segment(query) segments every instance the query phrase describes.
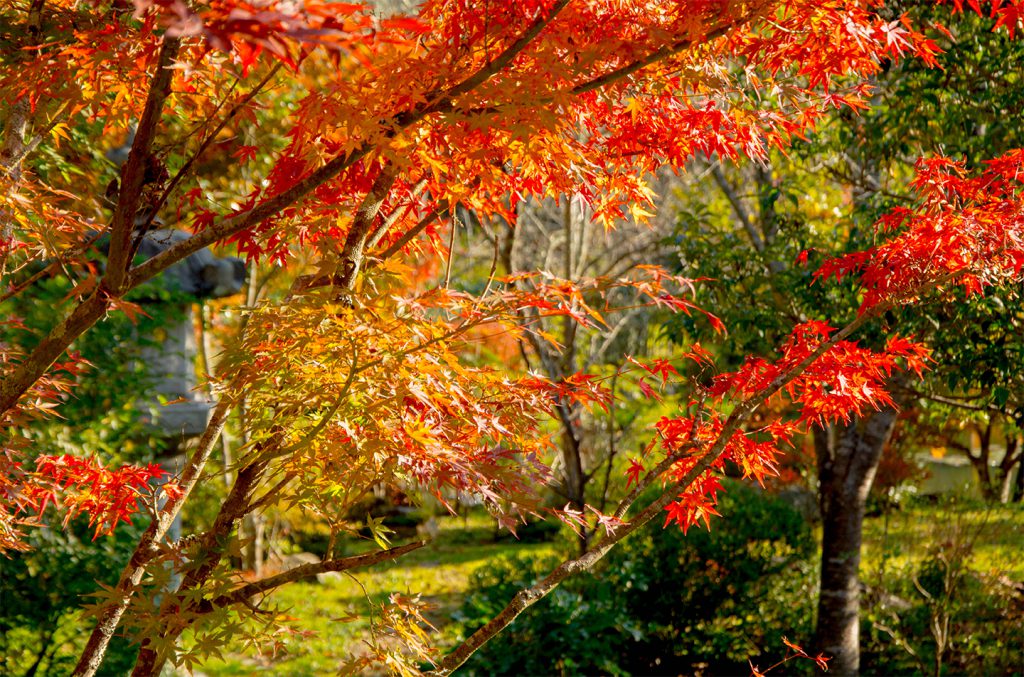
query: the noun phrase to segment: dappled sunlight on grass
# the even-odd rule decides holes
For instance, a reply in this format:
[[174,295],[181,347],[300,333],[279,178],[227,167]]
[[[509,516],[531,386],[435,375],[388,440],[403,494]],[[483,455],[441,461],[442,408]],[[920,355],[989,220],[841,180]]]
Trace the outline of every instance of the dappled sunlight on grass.
[[439,518],[440,534],[432,543],[396,561],[385,563],[347,575],[332,576],[325,583],[303,582],[278,589],[271,598],[285,613],[298,619],[296,628],[314,632],[309,636],[298,635],[284,640],[285,653],[262,657],[254,652],[228,655],[225,660],[210,660],[200,669],[204,675],[224,677],[260,673],[295,677],[333,673],[355,653],[360,652],[361,640],[371,632],[370,613],[375,613],[391,594],[419,594],[432,608],[425,616],[438,628],[437,645],[444,646],[455,640],[450,626],[452,614],[461,605],[472,571],[494,558],[514,552],[526,553],[538,557],[555,553],[558,547],[553,543],[523,544],[503,537],[494,541],[493,521],[482,515],[474,515],[467,520],[456,518]]
[[914,565],[926,558],[930,550],[954,539],[974,539],[973,553],[969,564],[972,569],[984,573],[1000,573],[1018,581],[1024,581],[1024,561],[1020,549],[1024,541],[1024,505],[990,506],[972,502],[967,504],[931,505],[913,505],[893,512],[887,516],[876,516],[865,521],[862,573],[869,578],[881,568],[901,568]]

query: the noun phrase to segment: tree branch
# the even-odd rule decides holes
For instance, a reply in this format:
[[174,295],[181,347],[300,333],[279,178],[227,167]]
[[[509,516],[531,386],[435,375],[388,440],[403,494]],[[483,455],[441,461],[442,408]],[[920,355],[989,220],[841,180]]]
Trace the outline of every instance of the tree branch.
[[375,219],[381,207],[397,178],[399,170],[395,164],[388,164],[382,168],[356,213],[346,238],[341,256],[342,269],[338,286],[344,290],[350,290],[361,268],[365,251],[365,247]]
[[[12,103],[3,131],[4,135],[0,149],[0,169],[12,188],[21,181],[22,160],[31,150],[25,142],[25,136],[31,117],[31,108],[27,94]],[[14,221],[8,209],[2,209],[0,213],[0,285],[6,275],[6,260],[11,250],[10,243],[14,236]],[[45,0],[32,0],[29,7],[26,32],[33,43],[38,39],[42,24],[42,12]]]
[[987,412],[1001,414],[1009,417],[1013,417],[1013,411],[1006,407],[1000,407],[994,404],[972,404],[967,401],[956,398],[936,394],[926,393],[908,386],[902,386],[900,390],[919,398],[933,401],[960,409],[971,411]]
[[[673,43],[662,47],[639,59],[574,87],[571,92],[576,95],[596,90],[623,79],[653,64],[676,55],[690,48],[695,44],[691,38],[684,38]],[[710,31],[700,36],[701,42],[709,42],[725,35],[729,31],[753,20],[761,12],[759,7],[745,15],[725,23]]]
[[137,128],[128,159],[121,173],[120,189],[110,228],[111,236],[107,269],[100,286],[117,297],[126,291],[126,275],[131,263],[132,237],[135,227],[135,219],[147,178],[147,170],[154,161],[151,151],[165,102],[170,93],[173,71],[171,67],[177,57],[181,44],[180,39],[164,35],[155,70],[151,79],[145,106]]
[[524,33],[497,56],[478,71],[459,84],[453,87],[444,94],[443,100],[450,106],[453,99],[476,88],[501,71],[535,39],[544,28],[548,26],[563,9],[569,4],[569,0],[558,0],[546,15],[539,16],[530,27]]
[[744,206],[733,188],[728,182],[717,162],[712,164],[711,171],[714,180],[728,200],[734,212],[750,239],[753,246],[758,253],[764,253],[766,246],[764,240],[753,224]]
[[136,235],[132,245],[131,258],[137,251],[142,242],[145,235],[152,226],[159,212],[175,189],[188,174],[192,167],[232,119],[240,112],[260,93],[282,66],[282,62],[277,62],[260,82],[255,85],[242,99],[232,107],[212,132],[207,135],[198,148],[181,167],[167,185],[152,207],[150,214]]
[[[362,146],[331,160],[290,188],[247,211],[225,219],[207,228],[188,239],[180,242],[131,270],[128,276],[130,289],[158,274],[178,261],[222,239],[258,224],[301,199],[363,158],[377,146],[367,141]],[[546,16],[538,18],[528,30],[497,57],[465,80],[437,96],[435,102],[422,104],[393,118],[391,126],[383,135],[383,139],[393,139],[398,132],[411,126],[431,114],[449,112],[455,109],[454,98],[471,90],[492,77],[511,62],[567,4],[569,0],[560,0]]]
[[[18,400],[74,340],[96,322],[106,311],[106,293],[123,294],[157,275],[184,258],[221,240],[260,223],[289,207],[378,148],[378,143],[366,142],[359,147],[329,161],[290,188],[244,212],[222,219],[189,238],[179,242],[137,266],[126,269],[132,225],[124,215],[115,221],[116,232],[111,244],[112,260],[121,264],[108,267],[107,277],[96,294],[85,301],[57,326],[34,352],[0,383],[0,414],[17,404]],[[388,128],[379,138],[386,141],[431,114],[455,111],[455,98],[488,80],[509,64],[555,17],[568,4],[568,0],[560,0],[547,15],[538,18],[525,33],[497,57],[465,80],[447,90],[434,101],[428,101],[391,118]],[[656,51],[640,60],[578,86],[572,91],[578,94],[602,87],[691,46],[691,41],[684,40]],[[725,34],[728,30],[753,18],[753,14],[709,32],[704,39],[713,39]],[[133,156],[141,162],[134,151],[136,147],[142,148],[148,133],[140,120],[140,129],[133,144]],[[128,193],[122,185],[122,197],[135,196],[131,202],[138,203],[138,186]],[[129,201],[119,199],[119,211],[126,215]],[[392,255],[393,246],[384,253]],[[167,50],[170,39],[165,39]]]
[[8,162],[3,163],[5,169],[11,170],[14,165],[21,162],[36,149],[50,132],[67,118],[68,111],[71,102],[65,101],[58,109],[45,127],[33,133],[33,138],[27,142],[18,154],[12,156]]
[[[591,568],[617,543],[650,521],[674,500],[679,492],[690,486],[699,476],[711,468],[716,459],[723,454],[733,435],[765,401],[798,376],[827,351],[862,326],[870,319],[888,310],[897,303],[893,300],[878,305],[862,314],[821,344],[805,358],[785,372],[776,377],[764,390],[740,402],[726,420],[717,439],[690,471],[635,517],[609,533],[582,556],[565,561],[539,582],[518,592],[507,606],[489,622],[479,629],[440,662],[434,674],[447,675],[459,667],[480,647],[514,621],[521,612],[541,599],[571,575]],[[616,517],[624,516],[630,506],[620,504],[616,511]],[[673,464],[663,461],[658,467],[666,470]],[[655,474],[650,472],[645,479],[654,480]],[[916,288],[908,296],[920,291]]]
[[397,558],[414,551],[426,545],[426,541],[419,541],[385,550],[297,566],[279,574],[253,582],[208,601],[200,603],[199,611],[205,613],[221,607],[248,602],[255,595],[265,593],[286,584],[313,577],[321,573],[340,572],[372,565]]
[[[387,218],[383,219],[379,227],[375,229],[368,239],[366,245],[370,249],[374,248],[393,225],[396,222],[414,208],[411,204],[402,208],[394,210]],[[422,193],[427,183],[426,179],[421,179],[413,188],[411,192],[411,197],[416,198]]]
[[405,233],[394,243],[374,258],[381,260],[386,260],[396,254],[431,224],[449,214],[449,207],[436,208],[421,218],[419,222]]
[[0,303],[15,297],[49,274],[54,273],[59,269],[72,262],[75,257],[85,252],[99,241],[105,233],[101,230],[84,243],[63,254],[23,281],[13,285],[5,292],[0,295]]

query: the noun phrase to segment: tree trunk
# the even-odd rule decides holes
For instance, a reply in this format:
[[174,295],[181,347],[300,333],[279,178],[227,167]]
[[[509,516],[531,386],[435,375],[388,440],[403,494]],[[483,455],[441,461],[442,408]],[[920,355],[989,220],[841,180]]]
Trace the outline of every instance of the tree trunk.
[[863,418],[813,431],[819,471],[819,498],[823,522],[822,553],[817,625],[815,639],[815,649],[831,657],[830,672],[842,677],[850,677],[859,673],[859,614],[860,586],[858,574],[861,554],[862,530],[867,498],[884,448],[895,426],[897,411],[887,408]]
[[978,477],[978,484],[984,500],[990,503],[995,502],[998,498],[997,482],[992,476],[990,467],[991,451],[991,440],[994,416],[990,416],[985,426],[974,426],[979,440],[979,449],[977,455],[969,448],[967,455]]
[[[585,487],[587,479],[583,471],[581,443],[576,426],[576,417],[579,411],[567,403],[560,404],[560,411],[566,412],[561,417],[563,425],[561,452],[564,478],[564,492],[570,508],[575,511],[583,512],[585,504]],[[586,553],[588,546],[588,535],[587,530],[584,526],[577,534],[577,545],[579,554]]]
[[999,502],[1004,505],[1011,502],[1013,493],[1015,472],[1018,479],[1024,467],[1022,467],[1022,457],[1017,453],[1021,442],[1019,437],[1013,433],[1006,433],[1005,438],[1005,453],[1000,466],[1001,475],[999,497]]
[[1012,498],[1013,502],[1024,502],[1024,459],[1021,459],[1018,465],[1016,479],[1014,483],[1013,495]]

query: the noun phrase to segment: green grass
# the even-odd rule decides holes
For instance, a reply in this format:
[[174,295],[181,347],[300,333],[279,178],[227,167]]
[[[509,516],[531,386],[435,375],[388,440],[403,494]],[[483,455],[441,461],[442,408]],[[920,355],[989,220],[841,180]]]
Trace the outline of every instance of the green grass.
[[866,519],[862,557],[862,575],[867,579],[884,568],[888,570],[912,567],[927,557],[932,549],[940,544],[971,540],[974,544],[969,563],[970,568],[980,572],[1003,574],[1016,581],[1024,581],[1024,559],[1021,548],[1024,543],[1024,504],[987,506],[974,501],[936,505],[919,504],[906,507],[887,515]]
[[226,677],[261,673],[292,677],[334,674],[361,646],[361,640],[370,635],[370,615],[393,594],[419,594],[432,608],[425,616],[439,630],[438,645],[445,646],[454,642],[455,628],[451,621],[453,613],[460,607],[472,571],[495,557],[514,552],[530,553],[540,557],[557,551],[552,543],[522,544],[505,539],[493,542],[493,530],[484,516],[473,516],[467,522],[460,518],[439,518],[440,534],[431,544],[397,560],[356,572],[352,577],[340,575],[323,584],[304,582],[282,587],[271,598],[285,613],[296,618],[296,628],[313,633],[283,638],[283,651],[276,656],[260,655],[256,651],[228,655],[225,660],[209,660],[199,671],[211,677]]

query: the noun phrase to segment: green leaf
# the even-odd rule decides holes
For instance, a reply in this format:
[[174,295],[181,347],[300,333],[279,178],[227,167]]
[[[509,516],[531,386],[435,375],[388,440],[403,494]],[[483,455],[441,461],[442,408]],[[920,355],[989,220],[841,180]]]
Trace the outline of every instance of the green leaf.
[[369,530],[371,535],[376,543],[383,549],[390,547],[391,542],[387,535],[394,534],[393,530],[389,528],[383,523],[385,518],[383,516],[375,518],[368,515],[366,525]]

